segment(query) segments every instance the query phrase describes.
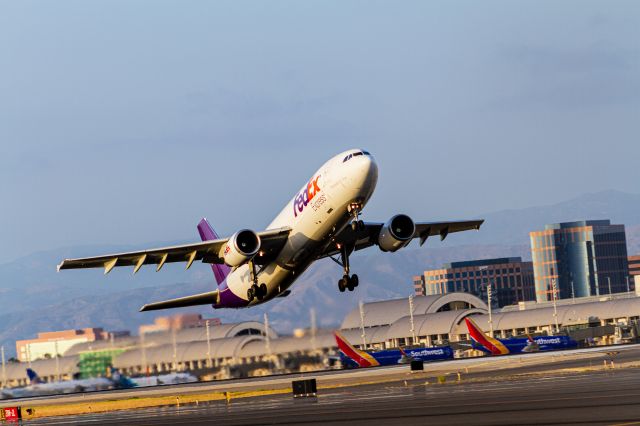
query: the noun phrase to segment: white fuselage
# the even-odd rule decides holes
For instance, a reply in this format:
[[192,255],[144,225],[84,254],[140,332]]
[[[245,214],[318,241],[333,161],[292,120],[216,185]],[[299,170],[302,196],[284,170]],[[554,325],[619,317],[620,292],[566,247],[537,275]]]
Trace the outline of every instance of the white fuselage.
[[[264,266],[258,273],[258,283],[267,285],[267,296],[261,301],[254,299],[249,305],[260,303],[277,296],[287,289],[295,281],[329,244],[332,244],[331,238],[348,225],[352,218],[349,212],[349,205],[357,201],[363,207],[374,192],[378,176],[377,165],[372,157],[361,150],[349,150],[332,158],[323,165],[318,170],[283,209],[266,229],[286,227],[292,228],[288,240],[274,262]],[[238,297],[248,301],[247,291],[252,285],[249,266],[245,264],[233,270],[227,277],[227,287]],[[343,161],[352,153],[360,154]]]

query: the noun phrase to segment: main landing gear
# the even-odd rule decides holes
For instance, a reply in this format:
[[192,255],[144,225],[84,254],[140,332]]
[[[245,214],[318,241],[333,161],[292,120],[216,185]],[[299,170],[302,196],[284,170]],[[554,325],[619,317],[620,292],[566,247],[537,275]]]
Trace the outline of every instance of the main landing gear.
[[355,274],[349,276],[349,254],[345,245],[339,246],[341,253],[341,262],[335,261],[343,266],[344,274],[342,278],[338,282],[338,287],[341,293],[347,289],[352,292],[359,283],[359,277]]
[[260,302],[266,297],[267,293],[267,287],[265,283],[259,284],[254,261],[250,261],[249,263],[251,279],[253,283],[251,287],[247,291],[247,297],[249,302],[252,302],[256,297]]

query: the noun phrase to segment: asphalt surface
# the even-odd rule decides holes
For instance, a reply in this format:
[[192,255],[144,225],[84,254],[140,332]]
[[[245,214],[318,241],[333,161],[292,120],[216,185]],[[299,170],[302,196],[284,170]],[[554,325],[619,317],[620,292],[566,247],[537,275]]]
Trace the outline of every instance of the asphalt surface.
[[[292,380],[304,378],[316,378],[319,386],[347,385],[373,381],[407,380],[408,365],[350,370],[337,370],[279,375],[273,376],[171,385],[104,391],[34,397],[0,401],[0,407],[5,406],[24,405],[33,406],[51,404],[108,400],[119,398],[166,396],[169,395],[186,395],[206,392],[239,391],[249,391],[261,389],[282,389],[289,388]],[[621,363],[640,360],[640,344],[614,347],[601,347],[553,352],[545,352],[495,357],[472,358],[430,363],[425,364],[424,377],[444,375],[451,376],[461,372],[465,378],[484,378],[499,375],[503,377],[513,374],[533,373],[566,368],[601,366],[604,360],[611,360],[606,352],[613,351],[618,353],[614,358],[616,363]]]
[[[238,425],[291,424],[341,424],[358,425],[389,424],[468,425],[591,424],[640,425],[640,368],[613,369],[586,373],[540,373],[517,377],[515,368],[505,370],[480,382],[467,381],[438,384],[434,377],[398,381],[390,383],[321,390],[317,398],[293,399],[290,394],[233,400],[228,404],[222,401],[189,406],[147,409],[92,415],[43,419],[27,422],[34,425],[79,424],[142,425],[211,424]],[[632,351],[626,356],[638,358],[638,351]],[[585,367],[594,360],[590,359],[582,362]]]

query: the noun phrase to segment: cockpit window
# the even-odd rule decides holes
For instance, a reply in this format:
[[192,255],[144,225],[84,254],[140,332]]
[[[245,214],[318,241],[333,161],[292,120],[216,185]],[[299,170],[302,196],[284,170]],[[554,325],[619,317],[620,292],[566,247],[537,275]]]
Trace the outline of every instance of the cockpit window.
[[343,163],[346,162],[352,158],[356,156],[358,156],[365,155],[370,156],[370,153],[366,151],[361,151],[363,152],[355,152],[346,156],[343,160]]

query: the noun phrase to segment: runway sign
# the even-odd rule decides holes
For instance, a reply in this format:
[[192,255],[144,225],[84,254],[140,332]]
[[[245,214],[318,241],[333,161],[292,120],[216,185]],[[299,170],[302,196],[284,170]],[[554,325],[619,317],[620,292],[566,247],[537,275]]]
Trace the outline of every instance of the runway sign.
[[317,396],[317,392],[316,379],[308,379],[304,380],[293,381],[292,384],[293,398],[303,397],[313,397]]
[[19,407],[4,407],[3,410],[3,419],[8,422],[19,422],[21,419],[21,408]]

